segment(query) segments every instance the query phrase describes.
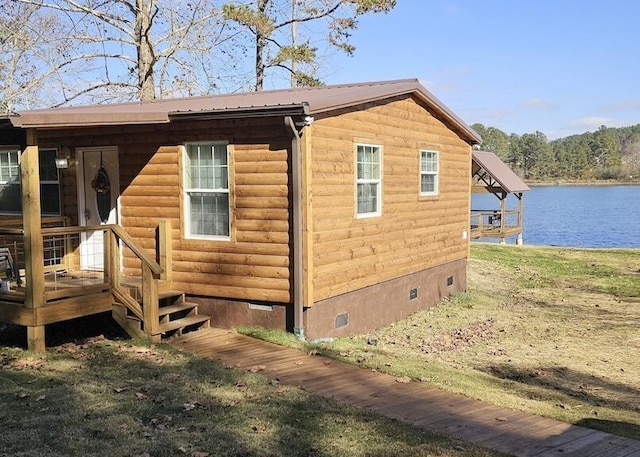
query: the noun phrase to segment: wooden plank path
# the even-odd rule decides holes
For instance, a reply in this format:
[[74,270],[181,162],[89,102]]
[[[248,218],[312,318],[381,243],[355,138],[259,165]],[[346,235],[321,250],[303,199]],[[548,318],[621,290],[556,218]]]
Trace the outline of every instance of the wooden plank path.
[[209,328],[167,341],[177,349],[195,354],[199,357],[213,359],[238,368],[260,372],[306,391],[347,403],[436,432],[444,434],[519,457],[569,456],[574,457],[600,456],[613,457],[640,457],[640,441],[491,405],[459,395],[446,392],[422,383],[402,383],[392,376],[258,340],[226,330]]

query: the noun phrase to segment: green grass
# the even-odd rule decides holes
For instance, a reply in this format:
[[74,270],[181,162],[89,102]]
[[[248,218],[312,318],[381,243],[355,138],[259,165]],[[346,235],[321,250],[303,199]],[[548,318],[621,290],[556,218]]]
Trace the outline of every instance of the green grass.
[[0,456],[228,456],[237,457],[260,456],[463,456],[468,457],[495,456],[500,454],[429,433],[407,425],[286,386],[269,377],[223,366],[218,363],[179,353],[164,345],[151,347],[141,343],[107,339],[97,337],[78,344],[66,343],[52,348],[45,354],[34,354],[15,347],[0,346],[0,424]]
[[[640,282],[640,251],[520,247],[473,243],[468,274],[468,292],[454,296],[431,309],[414,314],[407,319],[372,333],[304,347],[347,362],[432,384],[445,389],[495,404],[635,438],[640,439]],[[278,343],[296,347],[301,344],[288,336],[256,329],[242,330]]]

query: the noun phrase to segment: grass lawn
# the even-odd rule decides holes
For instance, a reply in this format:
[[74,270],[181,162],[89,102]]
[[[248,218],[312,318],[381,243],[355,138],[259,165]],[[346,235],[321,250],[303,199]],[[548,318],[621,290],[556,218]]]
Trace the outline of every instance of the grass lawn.
[[[597,250],[504,246],[492,244],[472,244],[468,274],[468,292],[455,296],[431,309],[417,313],[405,320],[367,335],[340,339],[314,346],[320,353],[348,362],[435,385],[443,389],[504,406],[630,437],[640,439],[640,250]],[[255,329],[243,331],[294,347],[301,344],[291,336]]]
[[325,399],[279,383],[268,377],[227,367],[177,352],[163,345],[150,347],[140,343],[101,337],[95,337],[79,342],[60,344],[49,349],[46,354],[34,354],[10,345],[0,346],[0,456],[109,456],[187,456],[196,457],[303,456],[307,457],[364,456],[428,456],[477,457],[502,455],[478,447],[425,432],[413,427]]

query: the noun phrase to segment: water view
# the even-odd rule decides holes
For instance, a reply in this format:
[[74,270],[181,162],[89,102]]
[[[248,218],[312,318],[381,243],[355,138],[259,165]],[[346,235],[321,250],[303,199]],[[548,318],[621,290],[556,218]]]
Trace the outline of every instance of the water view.
[[[640,248],[640,186],[545,186],[533,188],[524,195],[524,245],[540,245],[601,248],[626,247]],[[488,209],[499,208],[498,200],[492,195],[474,194],[472,198],[472,209]],[[515,198],[510,195],[508,208],[517,208]],[[516,239],[508,239],[508,243],[514,243]]]

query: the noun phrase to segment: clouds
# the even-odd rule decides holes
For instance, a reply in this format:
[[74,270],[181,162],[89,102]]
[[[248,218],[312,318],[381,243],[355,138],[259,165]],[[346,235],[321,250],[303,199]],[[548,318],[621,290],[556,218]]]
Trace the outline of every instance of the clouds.
[[635,123],[626,121],[618,120],[612,118],[604,117],[592,116],[594,117],[587,117],[573,120],[568,123],[567,128],[574,130],[582,128],[590,131],[593,130],[597,130],[600,126],[613,127],[622,127],[636,124]]
[[542,109],[551,108],[553,105],[549,102],[543,99],[539,98],[531,98],[521,102],[521,106],[526,107],[524,108]]
[[640,99],[626,99],[624,100],[608,104],[604,106],[604,109],[610,112],[621,112],[636,111],[640,111]]

